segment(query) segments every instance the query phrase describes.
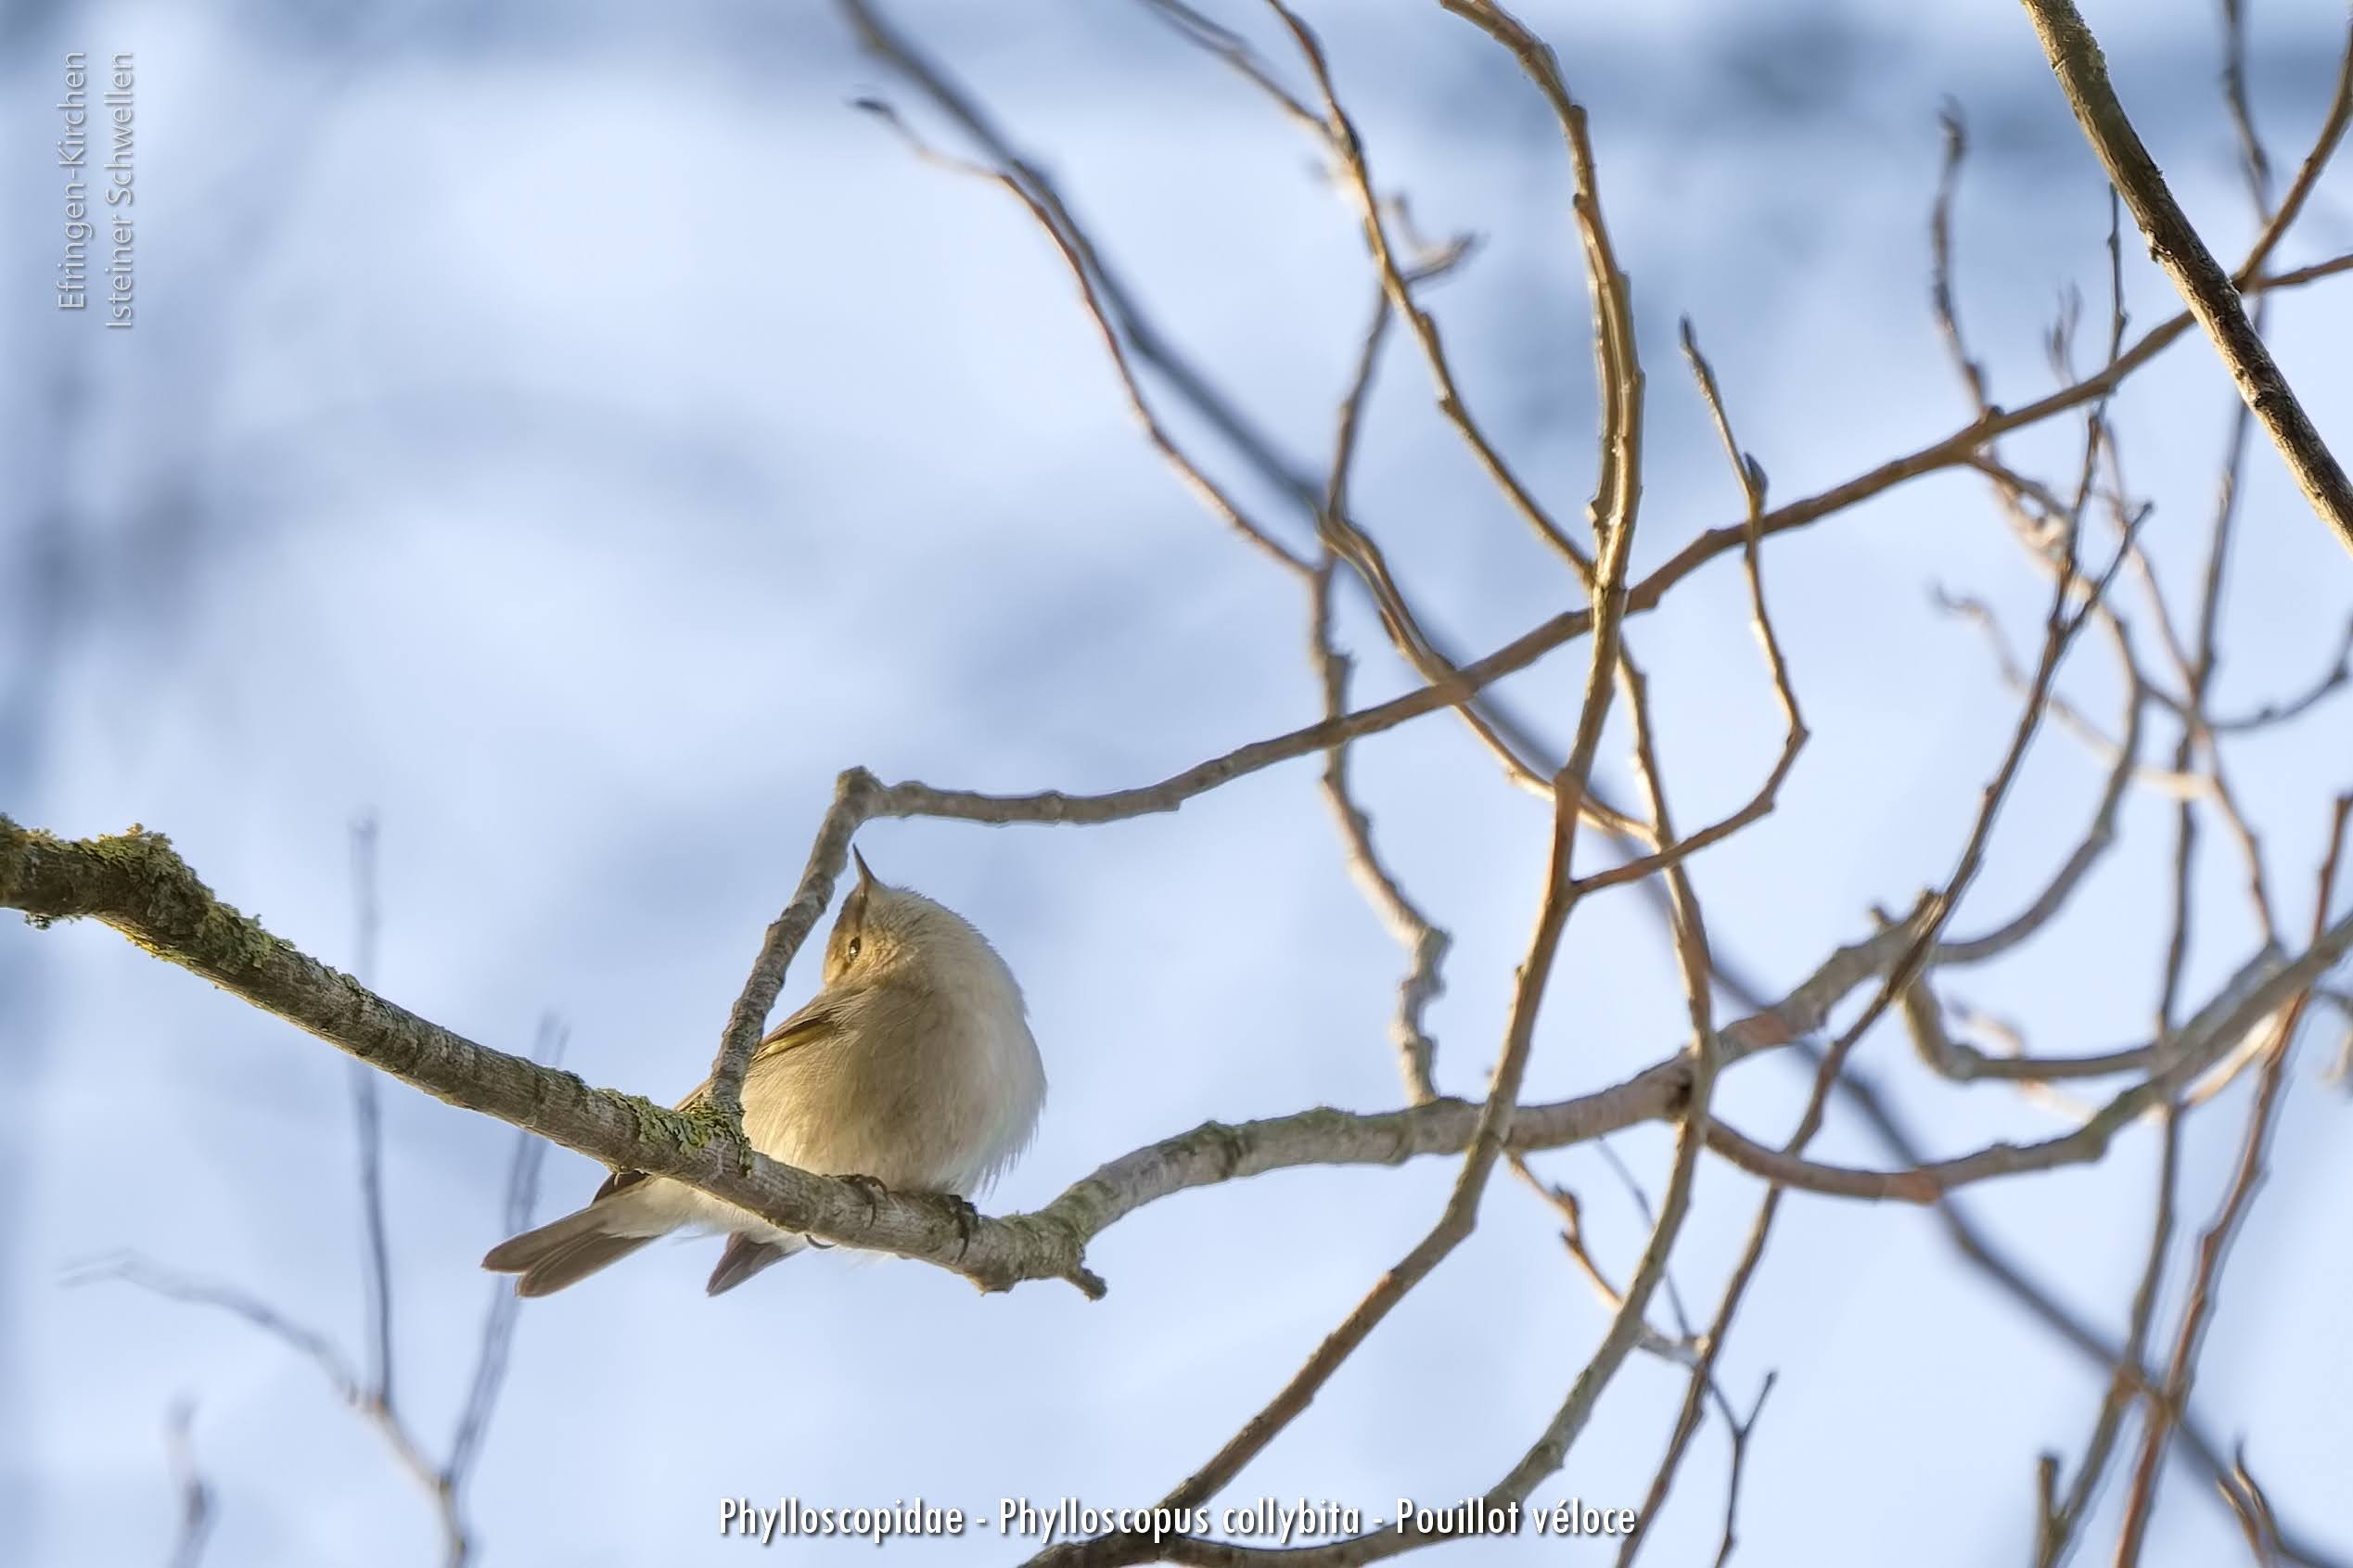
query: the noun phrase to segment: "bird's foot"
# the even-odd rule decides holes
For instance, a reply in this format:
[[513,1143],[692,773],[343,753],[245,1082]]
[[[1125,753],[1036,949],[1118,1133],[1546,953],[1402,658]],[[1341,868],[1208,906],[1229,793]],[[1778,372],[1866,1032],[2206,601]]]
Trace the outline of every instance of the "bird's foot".
[[976,1207],[963,1195],[945,1192],[939,1197],[947,1206],[960,1235],[959,1261],[965,1256],[977,1233],[981,1217]]
[[871,1176],[861,1174],[849,1174],[840,1179],[860,1191],[865,1196],[868,1205],[870,1225],[878,1218],[880,1198],[889,1192],[884,1183]]

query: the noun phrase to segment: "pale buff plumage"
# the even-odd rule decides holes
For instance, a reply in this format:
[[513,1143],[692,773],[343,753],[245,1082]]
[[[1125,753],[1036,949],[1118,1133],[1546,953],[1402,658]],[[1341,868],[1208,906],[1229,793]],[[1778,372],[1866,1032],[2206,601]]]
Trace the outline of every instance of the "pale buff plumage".
[[[762,1154],[814,1172],[869,1177],[892,1189],[970,1196],[1017,1156],[1034,1129],[1046,1086],[1019,988],[1003,960],[970,923],[927,898],[876,882],[860,858],[860,876],[827,942],[819,995],[769,1033],[752,1058],[743,1087],[746,1134]],[[664,1234],[688,1227],[725,1231],[731,1239],[708,1286],[716,1294],[807,1244],[805,1239],[672,1180],[627,1172],[609,1178],[587,1207],[499,1244],[483,1259],[486,1268],[518,1274],[518,1292],[533,1296],[564,1288]],[[681,1106],[699,1103],[700,1087]]]

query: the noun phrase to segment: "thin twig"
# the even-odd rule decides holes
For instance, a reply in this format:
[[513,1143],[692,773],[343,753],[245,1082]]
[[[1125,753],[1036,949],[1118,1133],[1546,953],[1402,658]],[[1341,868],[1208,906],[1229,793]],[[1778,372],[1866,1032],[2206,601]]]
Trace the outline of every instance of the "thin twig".
[[[2291,1049],[2311,994],[2308,982],[2301,987],[2278,1018],[2263,1054],[2263,1067],[2243,1141],[2239,1167],[2217,1217],[2201,1238],[2197,1260],[2165,1386],[2165,1397],[2149,1411],[2116,1558],[2117,1568],[2134,1568],[2146,1537],[2158,1481],[2172,1431],[2172,1412],[2186,1403],[2229,1253],[2264,1177],[2276,1110],[2283,1092]],[[2324,937],[2353,807],[2353,795],[2344,795],[2334,801],[2327,849],[2319,874],[2312,927],[2316,945]]]
[[430,1492],[437,1489],[438,1472],[396,1415],[377,1403],[359,1371],[325,1335],[286,1316],[259,1296],[229,1283],[178,1273],[125,1252],[83,1265],[67,1275],[70,1287],[116,1281],[169,1299],[228,1312],[313,1364],[336,1397],[376,1428],[398,1463]]
[[[1392,1030],[1409,1100],[1419,1103],[1438,1097],[1433,1076],[1435,1047],[1425,1022],[1428,1006],[1443,989],[1441,967],[1451,938],[1431,923],[1383,861],[1374,842],[1371,819],[1351,792],[1347,744],[1328,748],[1321,785],[1338,826],[1349,865],[1365,895],[1410,956]],[[1378,294],[1352,382],[1341,404],[1325,504],[1326,516],[1336,519],[1349,515],[1349,490],[1363,405],[1373,385],[1391,310],[1385,291]],[[1311,610],[1311,651],[1324,688],[1327,719],[1346,713],[1351,660],[1335,645],[1333,631],[1334,546],[1329,543],[1313,582]]]
[[[363,1287],[366,1307],[366,1342],[370,1349],[369,1396],[388,1411],[394,1408],[391,1282],[383,1179],[382,1127],[379,1076],[363,1064],[352,1063],[348,1069],[352,1100],[362,1213]],[[354,928],[352,974],[366,987],[376,988],[381,924],[378,866],[379,824],[372,813],[354,819],[350,830]]]
[[194,1405],[184,1398],[174,1403],[166,1418],[164,1438],[167,1461],[179,1499],[179,1525],[169,1562],[172,1568],[198,1568],[214,1521],[215,1499],[196,1461],[191,1436]]
[[1589,892],[1634,882],[1676,867],[1699,850],[1725,839],[1771,813],[1810,734],[1804,724],[1781,644],[1765,605],[1761,579],[1759,525],[1767,483],[1762,466],[1736,443],[1712,369],[1700,351],[1688,319],[1681,326],[1682,347],[1746,500],[1751,526],[1744,560],[1750,593],[1751,626],[1764,654],[1771,684],[1785,726],[1782,750],[1758,790],[1736,810],[1664,848],[1582,876],[1579,887]]
[[[467,1394],[454,1428],[441,1483],[454,1508],[462,1508],[465,1490],[480,1454],[505,1381],[521,1299],[504,1280],[492,1282]],[[547,1142],[518,1128],[514,1137],[501,1217],[502,1234],[518,1234],[532,1227]],[[531,1059],[550,1068],[560,1065],[569,1037],[569,1026],[552,1013],[541,1018]]]
[[2138,1385],[2138,1374],[2144,1362],[2151,1325],[2174,1230],[2179,1177],[2181,1112],[2169,1103],[2161,1117],[2163,1133],[2152,1235],[2142,1273],[2132,1298],[2127,1339],[2095,1421],[2085,1454],[2064,1502],[2045,1508],[2039,1528],[2038,1568],[2058,1568],[2090,1509],[2093,1492],[2106,1468]]
[[[1328,70],[1319,57],[1311,64],[1323,91],[1324,117],[1329,147],[1339,161],[1372,256],[1393,308],[1405,318],[1420,346],[1437,391],[1439,410],[1479,461],[1491,481],[1526,520],[1538,538],[1570,563],[1579,580],[1591,586],[1595,575],[1594,560],[1565,532],[1523,482],[1469,410],[1446,353],[1436,318],[1417,301],[1389,237],[1361,136],[1330,85]],[[1607,304],[1605,292],[1597,287],[1593,293],[1597,338],[1605,333],[1602,318]],[[1320,49],[1294,19],[1285,19],[1305,51]],[[1588,199],[1590,163],[1579,168],[1579,200]],[[1607,408],[1613,393],[1605,378],[1600,402]]]

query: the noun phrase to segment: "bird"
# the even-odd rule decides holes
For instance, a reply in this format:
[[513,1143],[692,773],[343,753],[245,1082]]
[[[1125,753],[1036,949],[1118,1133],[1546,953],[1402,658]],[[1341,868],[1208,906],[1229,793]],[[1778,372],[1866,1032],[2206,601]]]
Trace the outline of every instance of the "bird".
[[[825,948],[821,990],[763,1038],[751,1056],[742,1086],[745,1136],[764,1155],[814,1172],[967,1200],[1006,1169],[1031,1140],[1044,1101],[1045,1077],[1021,991],[1008,966],[978,929],[959,914],[913,890],[883,885],[853,848],[858,876]],[[624,1169],[608,1176],[585,1207],[497,1244],[482,1259],[485,1269],[518,1275],[517,1294],[535,1297],[567,1288],[671,1231],[691,1228],[726,1232],[728,1241],[706,1289],[717,1296],[808,1245],[820,1244],[673,1179]],[[708,1080],[679,1103],[680,1111],[699,1109],[708,1100]]]

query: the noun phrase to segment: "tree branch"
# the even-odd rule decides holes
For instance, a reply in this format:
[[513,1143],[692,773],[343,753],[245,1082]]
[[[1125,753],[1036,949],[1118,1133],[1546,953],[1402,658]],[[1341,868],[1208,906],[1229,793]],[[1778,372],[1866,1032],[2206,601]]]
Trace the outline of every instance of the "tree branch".
[[[0,906],[23,910],[35,924],[88,916],[116,928],[152,954],[199,975],[370,1064],[454,1104],[494,1116],[611,1165],[675,1178],[798,1231],[940,1265],[993,1291],[1032,1279],[1065,1279],[1094,1294],[1104,1286],[1082,1268],[1085,1243],[1135,1208],[1186,1189],[1306,1164],[1388,1164],[1469,1148],[1479,1107],[1454,1098],[1378,1115],[1316,1109],[1234,1127],[1212,1123],[1108,1163],[1035,1214],[981,1220],[966,1238],[954,1213],[930,1198],[883,1193],[726,1148],[712,1124],[468,1040],[403,1009],[298,950],[213,896],[160,835],[142,831],[88,841],[62,841],[0,816]],[[1505,1145],[1515,1151],[1557,1147],[1678,1113],[1690,1093],[1689,1062],[1678,1054],[1591,1095],[1516,1109]],[[1835,951],[1782,1001],[1721,1029],[1727,1064],[1810,1033],[1847,993],[1892,964],[1908,932],[1898,927]],[[907,785],[885,787],[853,769],[845,799],[907,808]]]
[[2110,83],[2103,52],[2072,0],[2023,0],[2055,73],[2085,134],[2149,242],[2152,253],[2212,342],[2244,402],[2278,448],[2313,510],[2353,553],[2353,484],[2311,423],[2246,314],[2237,287],[2219,264],[2175,199],[2134,129]]

